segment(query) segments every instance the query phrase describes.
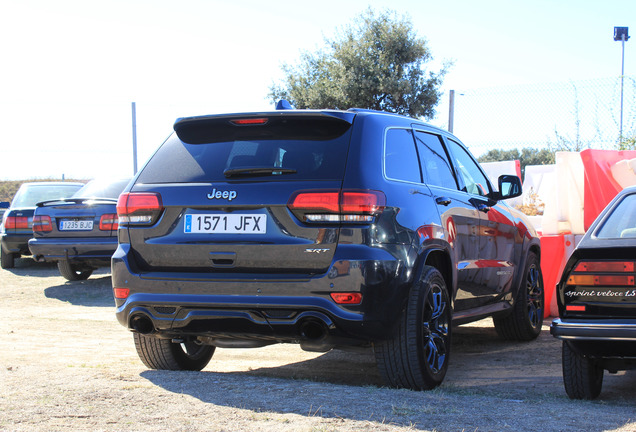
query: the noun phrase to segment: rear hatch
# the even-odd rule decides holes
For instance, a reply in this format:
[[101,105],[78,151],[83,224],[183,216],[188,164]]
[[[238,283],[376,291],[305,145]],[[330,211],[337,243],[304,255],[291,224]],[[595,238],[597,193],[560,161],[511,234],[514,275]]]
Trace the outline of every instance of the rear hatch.
[[[329,269],[335,252],[340,229],[343,180],[354,114],[338,112],[277,112],[273,113],[210,116],[181,119],[175,124],[175,133],[160,148],[143,169],[129,193],[121,195],[118,205],[121,227],[120,241],[129,242],[135,262],[141,272],[187,272],[189,276],[219,274],[240,277],[268,278],[283,274],[305,276],[323,273]],[[350,199],[356,199],[352,190]]]

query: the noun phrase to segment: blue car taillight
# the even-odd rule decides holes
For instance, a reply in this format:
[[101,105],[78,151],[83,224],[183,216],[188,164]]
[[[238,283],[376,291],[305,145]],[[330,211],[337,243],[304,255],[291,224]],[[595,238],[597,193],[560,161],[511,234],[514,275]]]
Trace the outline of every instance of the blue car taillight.
[[375,219],[384,209],[386,201],[385,195],[381,191],[363,190],[314,190],[310,191],[299,191],[293,194],[288,203],[288,207],[301,221],[311,223],[372,223]]
[[118,229],[118,218],[117,214],[103,214],[100,218],[99,230],[104,231],[113,231]]
[[34,216],[32,228],[34,232],[50,232],[53,230],[52,223],[50,216],[46,215]]
[[158,193],[136,192],[122,193],[119,197],[117,204],[117,213],[119,226],[148,226],[154,224],[157,220],[163,209],[161,197]]

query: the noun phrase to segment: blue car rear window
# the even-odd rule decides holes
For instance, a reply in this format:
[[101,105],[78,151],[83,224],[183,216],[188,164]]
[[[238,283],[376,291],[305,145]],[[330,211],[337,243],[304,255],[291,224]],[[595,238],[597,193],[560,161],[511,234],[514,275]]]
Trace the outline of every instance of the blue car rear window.
[[[189,142],[184,141],[175,133],[161,146],[143,170],[137,181],[141,183],[187,183],[228,181],[227,170],[240,170],[250,168],[269,169],[255,175],[231,177],[231,180],[252,180],[257,179],[271,181],[326,180],[341,180],[343,176],[351,131],[350,125],[340,121],[327,121],[318,118],[314,124],[304,118],[302,124],[275,122],[269,127],[239,127],[229,124],[198,124],[189,131],[179,130],[179,135]],[[281,172],[274,169],[281,168]]]

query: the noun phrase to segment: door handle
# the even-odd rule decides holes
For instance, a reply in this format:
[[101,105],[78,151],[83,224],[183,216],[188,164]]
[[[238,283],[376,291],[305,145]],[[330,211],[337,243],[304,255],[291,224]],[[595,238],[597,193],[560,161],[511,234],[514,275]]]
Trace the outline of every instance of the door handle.
[[442,205],[447,206],[451,203],[451,199],[447,197],[437,197],[435,200],[438,205]]

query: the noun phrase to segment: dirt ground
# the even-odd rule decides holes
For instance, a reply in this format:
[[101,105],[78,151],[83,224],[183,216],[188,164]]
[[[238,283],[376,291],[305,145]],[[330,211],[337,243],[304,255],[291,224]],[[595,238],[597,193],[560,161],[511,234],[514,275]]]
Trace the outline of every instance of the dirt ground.
[[0,306],[0,431],[420,431],[636,431],[636,371],[606,376],[601,397],[595,401],[570,401],[565,394],[561,378],[560,343],[550,336],[547,325],[537,341],[530,343],[507,343],[498,339],[489,319],[455,329],[450,368],[444,384],[434,391],[420,392],[382,388],[371,351],[360,353],[337,351],[322,354],[304,352],[294,345],[276,345],[258,349],[218,349],[209,365],[201,372],[148,371],[137,358],[131,334],[115,321],[108,269],[103,269],[84,282],[65,282],[54,266],[38,264],[28,259],[19,259],[15,270],[0,270],[0,289],[3,297]]

